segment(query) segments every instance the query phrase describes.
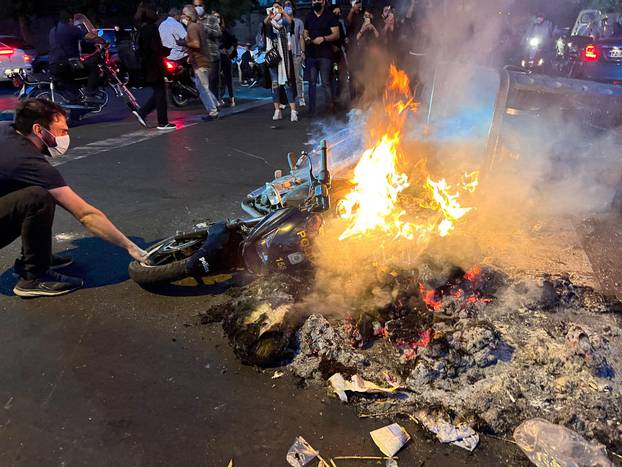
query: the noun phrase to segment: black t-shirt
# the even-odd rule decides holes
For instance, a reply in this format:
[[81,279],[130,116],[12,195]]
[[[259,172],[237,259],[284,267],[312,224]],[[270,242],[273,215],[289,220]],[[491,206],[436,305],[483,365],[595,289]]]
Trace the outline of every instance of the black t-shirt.
[[[331,12],[325,8],[322,14],[318,17],[314,11],[310,12],[307,16],[304,23],[304,27],[309,33],[310,40],[323,36],[327,36],[331,34],[331,28],[339,26],[338,18]],[[312,43],[308,43],[306,47],[306,56],[312,58],[325,58],[332,59],[332,42],[323,42],[322,44],[316,45]]]
[[2,150],[0,154],[0,197],[21,189],[31,186],[39,186],[49,190],[62,187],[67,185],[64,179],[57,169],[52,166],[45,157],[31,142],[16,132],[10,123],[4,121],[0,126],[0,146]]

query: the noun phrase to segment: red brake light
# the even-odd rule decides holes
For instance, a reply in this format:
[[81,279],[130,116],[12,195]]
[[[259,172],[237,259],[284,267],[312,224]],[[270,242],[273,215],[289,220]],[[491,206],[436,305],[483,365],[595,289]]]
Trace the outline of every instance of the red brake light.
[[164,62],[165,68],[168,72],[172,72],[176,70],[177,64],[171,60],[165,59]]
[[15,50],[11,48],[3,47],[4,48],[0,48],[0,56],[10,56],[14,54],[15,52]]
[[583,52],[583,57],[584,61],[591,62],[598,61],[600,54],[600,53],[595,45],[590,45],[586,46]]
[[25,53],[23,58],[26,63],[28,63],[32,61],[32,57],[30,55],[26,54]]

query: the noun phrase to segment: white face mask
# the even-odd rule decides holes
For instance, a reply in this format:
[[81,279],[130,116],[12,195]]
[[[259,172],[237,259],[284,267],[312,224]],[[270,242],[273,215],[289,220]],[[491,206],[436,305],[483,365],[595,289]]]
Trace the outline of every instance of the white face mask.
[[198,15],[199,16],[203,16],[205,12],[204,7],[202,6],[196,6],[195,9]]
[[47,148],[49,153],[52,158],[56,158],[60,157],[65,154],[68,150],[70,145],[70,135],[58,136],[54,136],[48,129],[42,128],[46,132],[49,139],[54,141],[55,147],[46,141],[47,138],[40,138],[41,140]]
[[189,22],[190,21],[186,18],[183,18],[182,17],[181,22],[184,26],[188,26]]

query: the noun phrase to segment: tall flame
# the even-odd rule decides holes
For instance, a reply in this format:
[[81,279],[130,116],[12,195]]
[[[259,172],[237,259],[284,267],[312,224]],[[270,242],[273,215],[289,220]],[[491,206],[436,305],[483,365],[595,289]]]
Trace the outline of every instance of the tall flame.
[[[400,150],[401,134],[410,111],[416,111],[417,106],[411,93],[409,80],[405,72],[391,65],[384,98],[385,113],[387,118],[383,120],[384,128],[373,128],[374,132],[380,135],[377,141],[369,148],[364,151],[354,171],[352,191],[341,200],[338,206],[339,216],[349,224],[338,239],[343,240],[353,237],[359,237],[377,230],[397,238],[428,240],[435,231],[442,238],[455,229],[455,223],[473,209],[463,207],[458,203],[460,191],[454,191],[444,177],[435,182],[429,175],[421,182],[427,198],[418,205],[431,214],[428,221],[415,223],[405,220],[406,213],[398,204],[400,194],[411,186],[408,176],[397,168],[402,157]],[[464,173],[460,186],[464,191],[473,192],[477,186],[478,172]]]

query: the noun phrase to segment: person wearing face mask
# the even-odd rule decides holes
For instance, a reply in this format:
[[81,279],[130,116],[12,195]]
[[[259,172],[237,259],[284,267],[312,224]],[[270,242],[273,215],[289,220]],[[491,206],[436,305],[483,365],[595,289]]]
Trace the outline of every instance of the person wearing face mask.
[[54,296],[65,294],[82,287],[84,283],[81,279],[60,274],[55,271],[72,263],[72,258],[52,255],[52,227],[56,205],[63,207],[95,235],[124,249],[137,261],[145,261],[146,253],[120,232],[102,212],[85,201],[69,187],[58,170],[49,163],[45,156],[60,157],[69,149],[70,140],[65,111],[59,105],[43,99],[28,99],[18,105],[14,123],[4,122],[0,124],[0,144],[3,149],[0,159],[0,248],[5,247],[21,236],[22,243],[21,257],[15,263],[15,271],[20,277],[13,291],[20,297]]
[[278,63],[268,67],[270,75],[273,103],[275,111],[272,120],[279,120],[283,119],[280,92],[284,89],[291,111],[291,122],[298,122],[298,115],[294,92],[296,82],[293,59],[291,51],[291,18],[278,2],[274,2],[271,8],[267,8],[267,15],[264,21],[264,34],[266,51],[275,52],[279,57]]
[[311,114],[315,114],[316,104],[316,87],[319,74],[329,110],[334,108],[334,100],[330,84],[330,72],[333,53],[332,44],[340,39],[338,18],[326,7],[326,0],[312,0],[312,11],[306,16],[304,34],[306,63],[309,73],[309,109]]
[[217,118],[219,114],[217,107],[217,99],[214,92],[210,78],[210,68],[211,63],[207,51],[207,43],[206,33],[204,27],[198,22],[199,18],[196,12],[196,8],[191,5],[187,5],[182,9],[181,22],[187,27],[187,36],[185,40],[177,41],[189,49],[190,61],[195,73],[195,84],[200,94],[200,98],[208,114],[207,118]]
[[220,44],[222,37],[219,18],[211,12],[211,14],[207,11],[204,4],[204,0],[193,0],[193,4],[198,16],[197,22],[203,26],[205,31],[205,46],[206,56],[209,62],[207,67],[209,76],[209,81],[210,89],[217,99],[218,105],[222,105],[220,93],[220,73],[221,69],[220,56]]

